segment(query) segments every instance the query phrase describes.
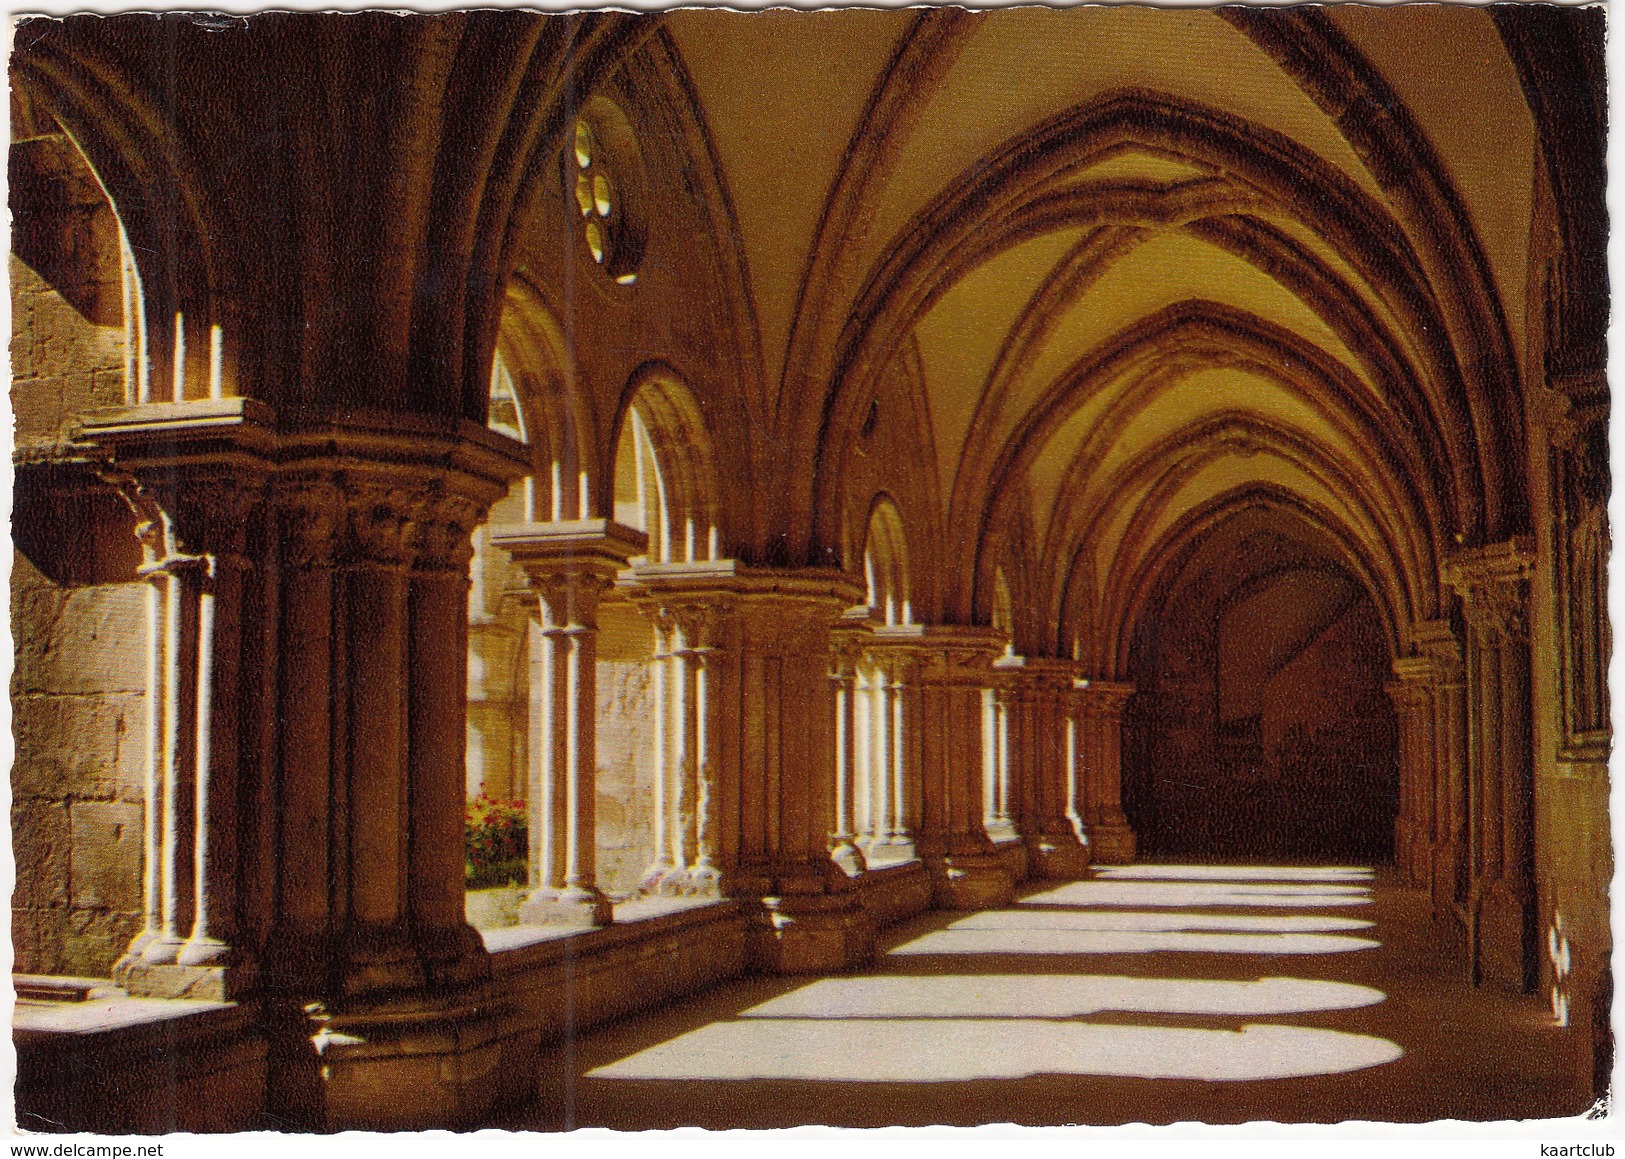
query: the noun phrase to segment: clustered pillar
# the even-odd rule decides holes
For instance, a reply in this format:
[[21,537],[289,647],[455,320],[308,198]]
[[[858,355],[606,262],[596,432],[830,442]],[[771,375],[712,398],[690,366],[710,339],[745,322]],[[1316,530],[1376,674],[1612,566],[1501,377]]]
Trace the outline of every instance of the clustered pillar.
[[612,921],[612,905],[596,883],[596,712],[597,606],[631,555],[646,546],[643,534],[607,520],[586,519],[493,528],[491,541],[521,565],[537,601],[530,660],[529,893],[519,913],[521,922],[605,925]]
[[[118,980],[135,996],[216,998],[259,994],[269,1038],[273,1112],[313,1125],[414,1121],[426,1111],[381,1098],[369,1075],[381,1060],[422,1056],[424,1068],[441,1065],[420,1038],[443,1020],[470,1021],[456,996],[490,975],[481,938],[464,922],[462,870],[468,571],[472,529],[523,467],[519,446],[468,423],[362,417],[281,428],[266,408],[244,399],[205,399],[94,412],[83,423],[81,437],[137,511],[149,584],[149,731],[146,926],[117,967]],[[423,1090],[448,1101],[427,1111],[449,1122],[496,1095],[437,1080]]]
[[858,670],[853,730],[855,735],[857,827],[867,863],[871,868],[913,860],[917,853],[915,835],[919,805],[921,731],[919,718],[920,696],[915,682],[921,663],[916,647],[921,629],[917,624],[893,628],[878,627],[867,635]]
[[872,957],[874,932],[849,869],[855,864],[849,854],[838,862],[832,850],[843,748],[836,729],[837,710],[858,702],[855,680],[849,699],[842,695],[842,678],[831,681],[832,629],[860,592],[844,574],[835,571],[750,569],[732,560],[640,564],[621,575],[621,588],[654,625],[663,669],[658,742],[662,756],[663,853],[645,881],[654,891],[714,892],[746,903],[747,957],[756,968],[781,974],[843,969]]
[[1136,852],[1136,837],[1122,809],[1122,715],[1128,700],[1135,690],[1132,684],[1080,678],[1074,681],[1071,695],[1074,772],[1073,779],[1076,814],[1087,838],[1089,856],[1092,863],[1121,863],[1133,860]]
[[259,471],[232,474],[209,468],[148,483],[116,468],[103,475],[132,506],[145,558],[140,572],[147,582],[146,690],[148,707],[145,760],[143,929],[114,969],[115,979],[135,995],[226,1000],[249,988],[255,977],[254,955],[237,944],[238,727],[245,577],[252,569],[247,556],[247,519],[262,504],[265,478]]
[[642,891],[669,896],[718,896],[721,882],[719,839],[720,834],[716,707],[720,702],[721,667],[713,662],[727,609],[703,599],[644,605],[653,623],[656,642],[653,671],[656,704],[655,733],[655,861],[644,874]]
[[998,736],[1002,771],[1008,769],[1007,807],[1025,849],[1026,873],[1039,878],[1074,879],[1083,876],[1090,858],[1067,815],[1067,787],[1072,779],[1067,759],[1068,705],[1075,676],[1072,664],[1061,660],[1006,656],[994,663],[1004,673],[999,701],[1003,715]]
[[975,909],[1008,905],[1013,895],[1014,875],[993,845],[984,824],[983,716],[984,696],[1000,641],[985,629],[934,626],[926,630],[918,647],[918,723],[921,765],[921,815],[918,832],[918,853],[931,877],[933,901],[941,909]]
[[1472,926],[1475,976],[1519,991],[1533,985],[1536,955],[1531,804],[1533,775],[1531,729],[1528,591],[1534,553],[1527,542],[1515,540],[1462,553],[1447,566],[1445,578],[1460,596],[1467,628],[1466,673],[1468,783],[1467,906]]

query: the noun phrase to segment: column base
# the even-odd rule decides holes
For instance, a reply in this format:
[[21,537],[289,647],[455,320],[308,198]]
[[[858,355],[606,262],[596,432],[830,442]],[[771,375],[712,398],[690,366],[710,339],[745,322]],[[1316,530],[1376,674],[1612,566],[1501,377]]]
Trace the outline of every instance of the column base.
[[867,869],[867,862],[863,853],[850,838],[838,839],[829,852],[831,860],[849,876],[856,877]]
[[994,820],[986,823],[985,831],[990,841],[997,844],[1020,840],[1020,835],[1013,822],[1006,820]]
[[1120,864],[1132,862],[1137,854],[1137,836],[1125,819],[1112,819],[1099,822],[1088,828],[1089,845],[1087,850],[1090,862],[1094,864]]
[[145,960],[139,953],[130,952],[116,962],[112,971],[113,982],[133,997],[167,999],[187,999],[211,1001],[232,1001],[249,991],[255,982],[256,970],[245,964],[184,965],[176,963],[157,964]]
[[692,867],[686,870],[667,870],[650,889],[646,887],[644,892],[658,896],[671,897],[721,897],[721,875],[716,869],[709,867]]
[[917,844],[910,838],[895,837],[875,840],[868,843],[863,852],[867,867],[871,869],[890,864],[897,864],[917,859]]
[[645,871],[638,885],[638,892],[644,895],[655,896],[660,895],[663,891],[662,887],[668,878],[681,872],[669,863],[653,865]]
[[1010,873],[1013,882],[1018,883],[1027,879],[1029,875],[1029,856],[1027,847],[1019,837],[1002,838],[994,837],[995,855]]
[[872,920],[864,910],[858,890],[834,894],[808,894],[761,898],[746,922],[746,964],[764,973],[789,974],[835,972],[869,964],[875,955],[875,935]]
[[613,908],[608,898],[595,888],[566,887],[562,889],[540,889],[533,891],[519,909],[519,923],[525,925],[558,925],[578,927],[599,927],[613,924]]
[[1014,899],[1014,874],[1004,858],[993,852],[978,854],[958,854],[926,859],[926,867],[931,876],[933,904],[936,908],[950,910],[980,910],[1007,907]]
[[488,980],[490,976],[490,959],[480,935],[471,925],[464,923],[456,926],[415,931],[415,941],[422,959],[428,984],[437,987],[463,987]]
[[1533,989],[1535,950],[1531,918],[1532,902],[1525,890],[1504,880],[1497,880],[1486,887],[1478,898],[1476,927],[1478,974],[1481,982],[1521,993]]
[[1080,880],[1085,876],[1090,860],[1090,852],[1070,832],[1064,835],[1044,834],[1026,841],[1031,876],[1047,880]]
[[338,965],[339,989],[347,1001],[378,1001],[388,995],[420,991],[427,981],[423,964],[415,946],[401,928],[359,925],[348,931],[341,946]]
[[481,989],[441,1003],[419,1000],[332,1015],[320,1010],[292,1017],[284,1026],[284,1033],[301,1033],[306,1041],[286,1043],[284,1059],[298,1064],[279,1067],[275,1102],[309,1128],[320,1130],[418,1131],[439,1128],[473,1127],[501,1107],[518,1103],[533,1093],[534,1068],[540,1049],[539,1030],[526,1027],[515,1003],[497,1000]]

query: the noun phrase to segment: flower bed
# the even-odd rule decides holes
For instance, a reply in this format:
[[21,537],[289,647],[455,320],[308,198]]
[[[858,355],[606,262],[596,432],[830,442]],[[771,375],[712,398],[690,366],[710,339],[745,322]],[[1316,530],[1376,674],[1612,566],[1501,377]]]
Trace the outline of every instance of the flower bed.
[[465,888],[475,889],[512,884],[523,885],[528,879],[528,837],[527,808],[525,802],[496,800],[482,795],[467,804],[465,814]]

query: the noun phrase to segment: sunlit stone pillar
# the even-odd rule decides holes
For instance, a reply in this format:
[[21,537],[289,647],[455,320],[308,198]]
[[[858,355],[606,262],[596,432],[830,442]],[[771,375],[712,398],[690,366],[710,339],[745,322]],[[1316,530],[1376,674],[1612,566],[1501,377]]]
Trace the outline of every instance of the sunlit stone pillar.
[[714,635],[707,663],[707,764],[714,768],[715,861],[721,893],[744,901],[748,924],[747,955],[756,969],[790,974],[839,969],[868,960],[873,954],[873,928],[863,909],[855,880],[830,857],[837,763],[836,693],[829,676],[831,628],[863,594],[844,574],[835,571],[750,569],[728,559],[708,562],[641,565],[623,574],[620,583],[640,608],[702,602],[713,609]]
[[1123,711],[1135,687],[1131,684],[1086,679],[1074,680],[1070,700],[1075,739],[1075,794],[1079,817],[1087,837],[1090,860],[1094,863],[1122,863],[1134,860],[1137,838],[1122,809],[1121,760]]
[[999,638],[985,629],[943,626],[926,627],[916,650],[920,662],[915,682],[919,691],[916,724],[921,764],[917,850],[931,877],[934,905],[949,909],[979,909],[1007,905],[1013,896],[1013,871],[996,852],[984,825],[984,692],[990,678],[991,662],[1003,645]]
[[656,609],[643,608],[651,622],[654,640],[650,669],[654,708],[652,721],[654,765],[652,791],[652,817],[653,859],[640,878],[639,892],[657,895],[669,877],[680,876],[681,859],[673,851],[674,843],[680,847],[682,838],[676,834],[678,824],[674,816],[675,796],[672,785],[673,773],[670,696],[673,624]]
[[858,690],[863,699],[860,767],[863,779],[861,795],[861,840],[866,859],[871,865],[888,857],[887,840],[892,811],[893,717],[889,698],[890,676],[887,668],[865,653],[860,670]]
[[1521,991],[1532,986],[1537,959],[1532,854],[1533,777],[1531,743],[1530,668],[1527,603],[1533,553],[1526,541],[1515,540],[1461,553],[1447,565],[1446,579],[1461,597],[1468,632],[1466,693],[1468,710],[1470,853],[1469,901],[1475,925],[1475,964],[1477,977]]
[[262,543],[249,530],[263,522],[265,482],[271,465],[252,450],[229,448],[244,432],[241,408],[216,405],[214,436],[229,446],[186,447],[187,437],[175,429],[198,407],[131,408],[91,419],[84,431],[120,460],[102,472],[135,512],[148,587],[146,664],[147,714],[144,820],[144,922],[130,949],[114,967],[115,979],[135,996],[226,999],[250,989],[257,959],[241,928],[241,739],[247,705],[242,685],[258,669],[243,663],[244,635],[259,630],[258,604],[245,608],[246,577],[265,568],[248,555]]
[[857,670],[861,654],[861,643],[851,630],[836,632],[831,648],[830,677],[835,696],[836,751],[834,820],[830,840],[830,857],[851,877],[863,873],[867,863],[857,843],[857,794],[858,756],[861,748],[857,722],[858,697]]
[[984,798],[984,826],[991,840],[997,843],[1019,841],[1011,811],[1010,727],[1013,697],[1009,679],[1000,672],[993,677],[993,683],[982,690]]
[[596,646],[598,602],[630,557],[647,548],[644,534],[607,520],[593,519],[505,526],[491,530],[492,546],[506,550],[525,572],[539,603],[531,671],[532,731],[530,742],[530,893],[520,910],[520,922],[604,925],[612,920],[612,905],[596,884]]
[[1024,757],[1028,750],[1024,744],[1026,711],[1025,658],[1007,651],[994,661],[992,685],[984,699],[987,756],[991,763],[987,773],[988,800],[986,828],[996,851],[1018,881],[1026,880],[1031,869],[1029,853],[1020,828],[1025,772]]
[[870,868],[916,859],[915,829],[919,810],[919,755],[918,690],[914,683],[920,664],[915,646],[924,630],[919,624],[875,627],[867,640],[863,658],[871,679],[869,713],[871,747],[869,756],[871,835],[864,852]]

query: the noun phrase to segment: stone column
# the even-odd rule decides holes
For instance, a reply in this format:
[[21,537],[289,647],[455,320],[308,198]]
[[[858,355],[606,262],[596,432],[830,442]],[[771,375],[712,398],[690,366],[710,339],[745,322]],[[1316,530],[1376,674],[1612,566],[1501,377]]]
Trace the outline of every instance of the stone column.
[[490,971],[483,944],[462,915],[467,586],[472,528],[525,466],[519,445],[468,422],[364,413],[280,428],[266,407],[230,397],[126,408],[86,416],[82,441],[131,484],[142,507],[150,577],[164,589],[150,609],[162,642],[149,650],[157,748],[146,832],[154,862],[151,925],[121,964],[120,977],[138,995],[258,998],[270,1050],[268,1099],[272,1113],[314,1127],[454,1121],[510,1092],[475,1055],[494,1052],[508,1012],[500,1002],[469,1003],[467,995]]
[[1432,830],[1429,836],[1429,878],[1434,917],[1459,920],[1467,896],[1468,790],[1466,712],[1462,650],[1448,621],[1438,620],[1415,624],[1410,633],[1416,653],[1430,662],[1432,723],[1428,731],[1433,745]]
[[1404,883],[1432,892],[1432,882],[1438,748],[1433,735],[1435,719],[1434,665],[1425,657],[1402,657],[1393,663],[1398,680],[1386,689],[1395,707],[1398,725],[1399,797],[1394,827],[1394,862]]
[[915,829],[919,810],[920,755],[919,692],[914,682],[920,666],[916,646],[924,631],[921,625],[893,625],[873,627],[862,656],[872,678],[869,714],[872,744],[869,760],[871,812],[874,820],[873,833],[865,851],[870,868],[916,859]]
[[862,698],[859,770],[862,780],[860,791],[861,808],[861,843],[870,866],[888,856],[887,844],[888,830],[892,815],[893,720],[889,696],[889,674],[887,668],[865,653],[859,671],[858,693]]
[[596,674],[597,604],[631,556],[645,550],[645,535],[602,518],[493,527],[492,546],[507,551],[524,570],[538,602],[531,663],[530,812],[530,892],[519,913],[522,923],[604,925],[612,920],[612,905],[596,884]]
[[1096,680],[1075,679],[1070,696],[1071,719],[1074,725],[1076,769],[1074,773],[1079,814],[1088,842],[1090,860],[1095,863],[1125,863],[1135,859],[1136,837],[1123,811],[1121,782],[1122,714],[1135,686],[1130,684]]
[[643,892],[671,896],[716,896],[720,889],[720,796],[715,741],[720,671],[716,661],[722,609],[703,599],[676,598],[653,602],[634,597],[654,624],[657,651],[653,662],[656,693],[656,861],[643,876]]
[[[240,930],[241,737],[247,704],[242,685],[256,670],[244,665],[245,635],[257,629],[258,616],[245,613],[246,576],[264,569],[264,560],[250,560],[249,528],[261,518],[269,462],[253,452],[232,455],[217,446],[159,468],[148,460],[169,428],[162,423],[147,424],[129,410],[93,428],[123,451],[119,464],[103,470],[103,478],[120,492],[135,513],[145,559],[139,573],[148,581],[147,742],[144,814],[144,928],[114,968],[114,978],[134,996],[231,999],[253,987],[257,955]],[[224,427],[241,431],[228,409]]]
[[990,664],[1003,642],[984,629],[931,625],[917,646],[919,705],[916,721],[922,766],[918,852],[931,877],[934,905],[947,909],[980,909],[1008,905],[1013,896],[1014,874],[995,849],[984,825],[984,693],[990,679]]
[[622,574],[621,585],[642,609],[701,604],[712,608],[714,637],[707,662],[707,755],[716,831],[713,856],[721,893],[745,902],[748,924],[747,956],[756,969],[779,973],[817,972],[844,968],[870,959],[874,935],[853,879],[830,856],[830,834],[834,826],[836,766],[835,691],[829,677],[831,628],[861,597],[861,590],[842,573],[815,569],[785,571],[747,568],[730,559],[707,562],[642,565]]
[[1532,987],[1537,960],[1532,853],[1533,777],[1531,743],[1530,667],[1527,603],[1533,553],[1526,541],[1515,540],[1461,553],[1447,564],[1445,578],[1461,597],[1468,632],[1466,693],[1468,714],[1469,798],[1469,903],[1474,924],[1475,976],[1519,991]]
[[1028,849],[1018,825],[1018,815],[1021,810],[1023,769],[1020,762],[1025,749],[1022,743],[1024,715],[1024,684],[1022,676],[1025,659],[1007,651],[994,661],[991,686],[984,695],[984,723],[987,761],[986,782],[989,798],[987,805],[985,826],[998,854],[1011,871],[1015,881],[1026,880],[1030,870]]
[[850,876],[856,876],[866,869],[866,860],[857,843],[856,799],[859,740],[856,718],[858,694],[856,672],[861,653],[861,643],[851,630],[836,633],[831,649],[830,678],[835,694],[836,761],[834,822],[830,838],[830,857]]
[[1067,705],[1074,678],[1072,665],[1066,661],[1017,657],[998,661],[999,666],[1015,660],[1014,716],[1012,766],[1016,773],[1016,823],[1027,851],[1029,870],[1036,877],[1064,880],[1082,878],[1090,858],[1066,814],[1067,790],[1070,774],[1066,759],[1068,722]]

